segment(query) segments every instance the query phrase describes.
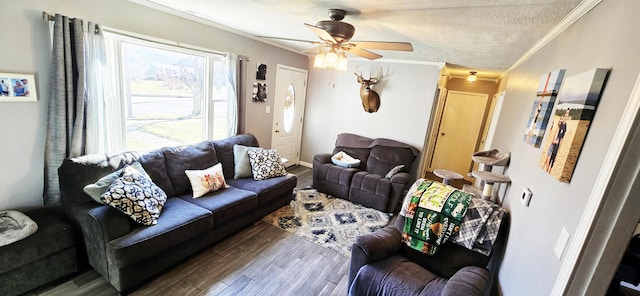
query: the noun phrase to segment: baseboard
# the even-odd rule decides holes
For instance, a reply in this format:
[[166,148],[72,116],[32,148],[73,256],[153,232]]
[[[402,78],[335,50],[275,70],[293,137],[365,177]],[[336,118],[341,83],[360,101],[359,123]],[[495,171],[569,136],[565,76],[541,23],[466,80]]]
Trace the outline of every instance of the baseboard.
[[303,161],[299,161],[299,165],[309,168],[312,168],[312,163],[305,162]]

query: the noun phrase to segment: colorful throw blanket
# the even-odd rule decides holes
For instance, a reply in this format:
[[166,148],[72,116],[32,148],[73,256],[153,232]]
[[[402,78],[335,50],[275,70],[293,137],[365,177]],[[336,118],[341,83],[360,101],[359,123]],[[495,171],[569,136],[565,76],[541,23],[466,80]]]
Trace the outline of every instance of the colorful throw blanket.
[[404,212],[405,220],[403,232],[403,240],[410,247],[430,255],[435,254],[440,246],[446,242],[450,237],[458,232],[472,199],[473,195],[456,189],[438,182],[423,179],[419,179],[411,188],[405,199],[408,204]]
[[[507,212],[503,207],[489,201],[478,198],[472,198],[468,206],[462,222],[459,227],[459,232],[454,233],[450,236],[449,240],[454,243],[484,255],[489,255],[497,238],[501,223]],[[413,184],[404,200],[400,215],[406,217],[408,212],[409,205],[413,195],[417,194],[418,188],[427,182],[431,182],[424,179],[419,179]]]

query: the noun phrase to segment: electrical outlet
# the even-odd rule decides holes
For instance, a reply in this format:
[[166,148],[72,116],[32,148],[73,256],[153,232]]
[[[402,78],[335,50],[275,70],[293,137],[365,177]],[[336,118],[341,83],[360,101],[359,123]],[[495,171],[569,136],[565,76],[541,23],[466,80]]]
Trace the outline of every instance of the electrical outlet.
[[558,259],[561,259],[563,254],[564,250],[565,249],[570,237],[570,233],[568,232],[566,228],[563,227],[561,231],[560,235],[554,249],[554,251]]
[[529,188],[525,187],[523,190],[521,198],[521,203],[526,207],[528,207],[530,203],[532,196],[532,192]]

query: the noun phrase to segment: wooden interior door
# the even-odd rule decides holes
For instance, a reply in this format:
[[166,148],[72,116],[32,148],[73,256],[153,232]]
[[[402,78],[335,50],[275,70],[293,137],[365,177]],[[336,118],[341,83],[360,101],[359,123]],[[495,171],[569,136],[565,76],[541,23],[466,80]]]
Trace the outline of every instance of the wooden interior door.
[[454,91],[448,91],[440,125],[437,135],[431,165],[431,169],[445,169],[454,171],[460,173],[468,180],[470,179],[467,175],[472,166],[472,161],[471,156],[476,151],[487,106],[488,95],[484,94]]

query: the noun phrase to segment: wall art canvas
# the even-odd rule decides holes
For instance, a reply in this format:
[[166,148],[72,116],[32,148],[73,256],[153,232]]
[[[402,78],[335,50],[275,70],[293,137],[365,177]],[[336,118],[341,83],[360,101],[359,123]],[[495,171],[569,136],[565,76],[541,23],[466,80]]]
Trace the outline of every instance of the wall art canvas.
[[37,96],[35,84],[35,80],[33,75],[26,74],[4,73],[0,73],[0,102],[37,102]]
[[267,65],[265,64],[258,64],[257,67],[256,76],[256,80],[266,80]]
[[559,69],[545,74],[541,76],[539,86],[537,90],[536,97],[533,103],[526,130],[524,137],[525,142],[537,148],[541,146],[542,142],[556,99],[558,93],[563,79],[565,70],[563,69]]
[[542,154],[539,163],[540,167],[561,182],[569,183],[571,179],[585,139],[596,110],[609,70],[597,68],[583,73],[568,77],[564,83],[562,91],[558,96],[558,103],[554,110],[548,134],[544,141]]
[[256,102],[266,102],[267,98],[267,84],[261,83],[253,83],[253,101]]

